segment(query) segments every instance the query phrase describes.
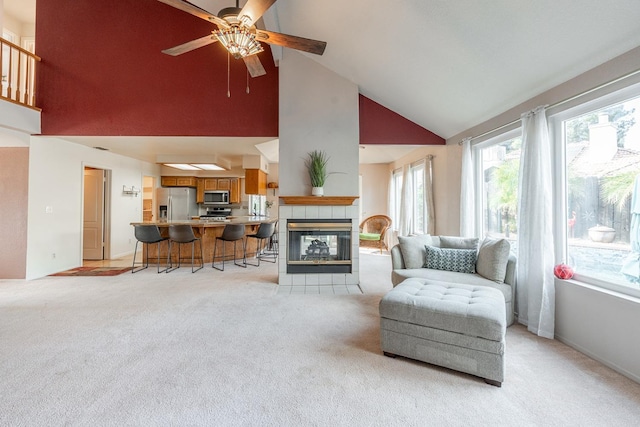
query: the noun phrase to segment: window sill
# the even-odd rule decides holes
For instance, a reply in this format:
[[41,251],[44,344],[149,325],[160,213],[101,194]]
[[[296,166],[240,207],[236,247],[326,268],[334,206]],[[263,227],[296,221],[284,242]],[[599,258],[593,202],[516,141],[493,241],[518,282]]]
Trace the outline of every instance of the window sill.
[[639,293],[639,296],[629,294],[619,291],[588,283],[575,279],[564,280],[555,278],[556,286],[562,286],[564,283],[568,283],[572,285],[600,293],[613,297],[625,300],[633,303],[640,304],[640,290],[636,290],[631,288],[628,289]]

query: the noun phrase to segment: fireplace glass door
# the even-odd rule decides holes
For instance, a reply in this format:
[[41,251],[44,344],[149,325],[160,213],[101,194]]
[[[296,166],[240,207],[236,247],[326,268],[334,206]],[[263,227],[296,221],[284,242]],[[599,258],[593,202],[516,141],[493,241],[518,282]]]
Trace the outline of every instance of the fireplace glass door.
[[288,240],[287,273],[351,273],[351,220],[316,220],[288,220]]

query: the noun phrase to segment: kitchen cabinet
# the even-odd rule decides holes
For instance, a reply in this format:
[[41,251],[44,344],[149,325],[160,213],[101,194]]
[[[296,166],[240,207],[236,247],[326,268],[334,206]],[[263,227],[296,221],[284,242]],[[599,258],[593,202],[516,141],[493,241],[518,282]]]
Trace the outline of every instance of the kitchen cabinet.
[[197,184],[196,203],[204,203],[204,192],[211,190],[229,190],[229,204],[240,204],[241,200],[240,185],[239,178],[197,178]]
[[204,188],[205,191],[214,190],[220,190],[223,188],[220,188],[218,183],[220,179],[216,178],[200,178],[203,182]]
[[197,181],[196,177],[180,176],[161,176],[161,186],[166,187],[188,187],[197,188]]
[[240,182],[239,178],[232,178],[228,181],[230,181],[230,194],[229,201],[230,199],[230,204],[240,204],[241,202]]
[[218,190],[230,190],[230,178],[218,178],[217,187]]
[[257,169],[246,169],[245,172],[245,193],[255,195],[266,195],[267,191],[267,174],[261,170]]

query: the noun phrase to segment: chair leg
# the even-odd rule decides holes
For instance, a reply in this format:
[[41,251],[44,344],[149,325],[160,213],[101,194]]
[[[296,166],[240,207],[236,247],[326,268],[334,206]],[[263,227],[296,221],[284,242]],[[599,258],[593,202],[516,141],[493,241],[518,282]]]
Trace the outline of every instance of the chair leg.
[[192,244],[192,251],[191,249],[192,261],[191,265],[192,267],[192,273],[194,273],[199,270],[203,268],[202,248],[200,239],[196,239],[200,241],[201,253],[200,251],[201,261],[200,267],[194,270],[195,264],[195,240],[191,242]]
[[178,243],[178,265],[175,267],[173,267],[172,252],[171,254],[172,246],[172,242],[173,241],[169,240],[168,253],[168,266],[165,270],[165,274],[175,270],[180,267],[180,257],[181,259],[180,250],[180,243]]
[[255,257],[257,261],[258,262],[254,264],[247,261],[245,261],[246,264],[258,267],[260,266],[260,255],[262,239],[258,238],[256,238],[256,248]]
[[165,272],[166,270],[166,268],[162,270],[160,270],[160,246],[161,242],[157,242],[157,273]]
[[217,249],[219,239],[216,238],[214,242],[214,252],[212,262],[212,267],[218,270],[223,271],[224,271],[224,267],[225,249],[225,241],[222,241],[223,247],[222,264],[222,268],[216,267],[215,265]]
[[246,256],[246,239],[242,237],[241,241],[243,253],[242,261],[241,265],[236,262],[237,260],[236,256],[237,252],[237,248],[236,243],[237,245],[237,240],[234,241],[234,264],[241,267],[245,268],[247,267]]
[[[147,268],[148,266],[148,247],[147,250],[147,264],[145,267],[144,259],[144,255],[142,258],[141,263],[142,267],[137,269],[136,271],[135,267],[136,263],[137,249],[139,241],[137,239],[134,251],[134,255],[133,259],[132,270],[131,269],[132,274],[138,272]],[[144,251],[144,242],[143,244],[143,253]]]

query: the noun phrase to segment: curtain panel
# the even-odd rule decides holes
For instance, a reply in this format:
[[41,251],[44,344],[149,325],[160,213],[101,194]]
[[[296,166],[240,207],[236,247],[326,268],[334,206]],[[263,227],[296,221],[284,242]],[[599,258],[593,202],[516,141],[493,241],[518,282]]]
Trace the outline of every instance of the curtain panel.
[[554,242],[552,230],[552,163],[549,133],[544,107],[540,107],[522,115],[522,150],[519,175],[518,240],[518,261],[516,299],[519,323],[527,325],[529,331],[543,337],[553,339],[554,333],[555,292],[553,271],[554,257]]
[[471,145],[471,138],[467,138],[462,141],[462,161],[461,184],[460,217],[460,235],[463,237],[476,237],[475,222],[476,209],[475,202],[475,185],[473,159]]
[[425,194],[423,202],[424,202],[425,222],[425,233],[432,235],[435,235],[435,215],[433,195],[432,173],[433,165],[433,155],[428,155],[425,161],[424,176],[424,182]]

